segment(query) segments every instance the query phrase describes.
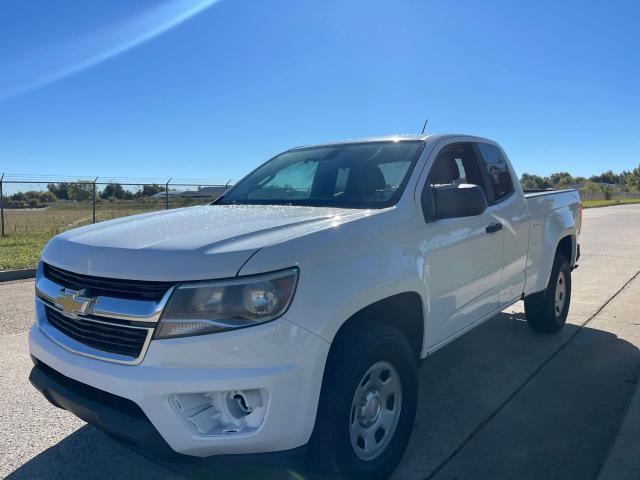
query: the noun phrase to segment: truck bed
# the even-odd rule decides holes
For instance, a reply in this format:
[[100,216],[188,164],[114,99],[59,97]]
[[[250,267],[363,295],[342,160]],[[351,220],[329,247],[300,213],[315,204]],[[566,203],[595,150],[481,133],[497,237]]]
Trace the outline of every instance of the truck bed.
[[[574,189],[567,189],[563,190],[524,190],[526,200],[528,205],[530,218],[530,234],[529,253],[525,289],[525,295],[543,290],[547,284],[552,264],[547,258],[551,252],[555,252],[557,239],[566,236],[561,232],[569,232],[575,227],[579,232],[581,219],[580,208],[580,198],[578,192]],[[568,259],[572,266],[575,259]]]

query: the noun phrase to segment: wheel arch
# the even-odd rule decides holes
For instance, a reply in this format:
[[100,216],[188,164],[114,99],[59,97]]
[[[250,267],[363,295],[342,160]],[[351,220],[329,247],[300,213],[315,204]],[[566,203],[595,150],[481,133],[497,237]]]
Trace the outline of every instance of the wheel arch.
[[540,302],[544,300],[547,286],[549,282],[552,271],[553,262],[558,254],[564,255],[571,267],[575,266],[575,257],[577,250],[577,245],[576,236],[570,233],[561,237],[557,242],[554,254],[551,258],[551,262],[544,286],[544,289],[526,295],[525,298],[531,301]]
[[566,235],[559,240],[557,244],[554,256],[558,254],[563,254],[567,259],[570,265],[574,267],[576,254],[577,244],[575,235],[571,234]]
[[338,329],[333,339],[332,346],[336,343],[335,340],[342,336],[356,334],[362,328],[366,328],[368,322],[376,322],[386,324],[397,328],[409,341],[417,361],[421,359],[423,347],[425,328],[423,301],[421,295],[413,290],[405,292],[398,293],[376,301],[362,308],[349,317]]

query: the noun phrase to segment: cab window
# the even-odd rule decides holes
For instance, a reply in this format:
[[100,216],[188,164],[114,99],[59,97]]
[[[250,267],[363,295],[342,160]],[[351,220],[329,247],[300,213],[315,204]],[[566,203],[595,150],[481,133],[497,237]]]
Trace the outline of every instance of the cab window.
[[492,192],[493,203],[497,203],[511,194],[514,190],[514,186],[507,162],[498,148],[489,144],[480,143],[476,145],[484,161],[484,165]]
[[428,180],[427,184],[432,187],[440,185],[453,184],[473,184],[482,188],[486,195],[485,185],[476,154],[470,144],[464,143],[450,144],[439,153],[429,174]]

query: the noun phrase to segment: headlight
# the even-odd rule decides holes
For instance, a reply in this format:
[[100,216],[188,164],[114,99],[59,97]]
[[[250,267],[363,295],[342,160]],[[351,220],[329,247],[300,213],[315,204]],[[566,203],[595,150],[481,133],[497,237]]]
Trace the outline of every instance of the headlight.
[[212,333],[264,323],[280,316],[286,311],[292,299],[298,279],[298,268],[293,268],[272,273],[222,281],[200,282],[179,285],[171,296],[165,309],[155,334],[155,338],[167,338]]

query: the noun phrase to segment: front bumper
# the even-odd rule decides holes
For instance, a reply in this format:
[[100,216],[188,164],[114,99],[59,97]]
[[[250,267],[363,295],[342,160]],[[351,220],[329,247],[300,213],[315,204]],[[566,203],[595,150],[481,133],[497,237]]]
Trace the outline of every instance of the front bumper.
[[[128,400],[88,386],[64,376],[33,357],[34,366],[29,378],[32,384],[55,406],[65,409],[109,434],[116,439],[162,462],[171,468],[179,466],[180,470],[189,469],[188,465],[199,467],[204,466],[193,462],[196,457],[190,457],[178,454],[170,448],[138,406]],[[209,458],[216,463],[203,465],[210,470],[214,468],[219,473],[226,467],[237,473],[239,466],[250,473],[252,468],[263,474],[266,468],[275,469],[279,467],[297,467],[302,469],[306,468],[306,445],[295,449],[270,453],[216,456]]]
[[150,454],[162,458],[170,457],[175,453],[164,440],[153,426],[142,410],[134,403],[124,398],[97,389],[81,383],[63,375],[43,363],[32,357],[34,364],[29,379],[33,386],[39,391],[55,406],[69,411],[81,419],[112,435],[128,443],[143,446]]
[[[71,411],[84,420],[120,437],[161,454],[166,450],[199,457],[223,454],[247,454],[291,450],[307,443],[313,430],[325,362],[330,344],[323,339],[282,318],[273,322],[245,329],[209,335],[152,341],[143,362],[136,366],[116,364],[78,355],[65,349],[50,339],[35,324],[29,335],[30,350],[33,357],[64,378],[108,394],[90,396],[91,403],[82,402],[67,388],[50,387],[36,365],[32,382],[55,404]],[[183,420],[171,406],[170,398],[176,394],[261,389],[269,392],[264,422],[255,432],[214,436],[201,435]],[[111,395],[131,402],[135,408],[118,401],[113,404]],[[123,430],[123,418],[128,421],[132,418],[129,428]]]

